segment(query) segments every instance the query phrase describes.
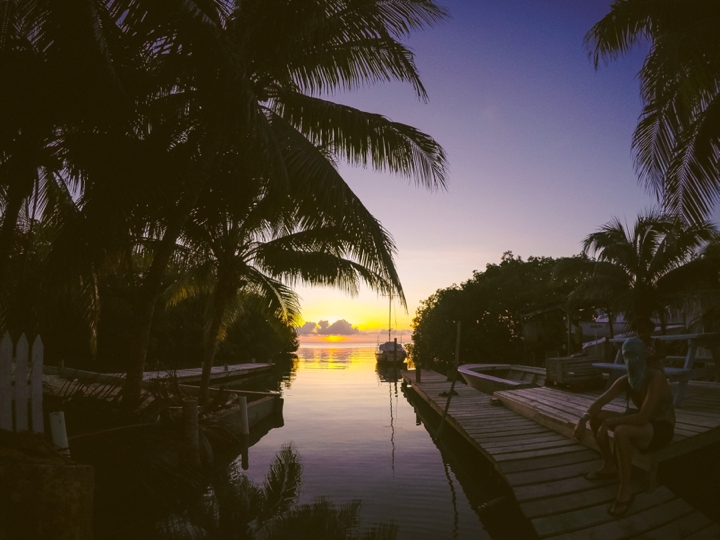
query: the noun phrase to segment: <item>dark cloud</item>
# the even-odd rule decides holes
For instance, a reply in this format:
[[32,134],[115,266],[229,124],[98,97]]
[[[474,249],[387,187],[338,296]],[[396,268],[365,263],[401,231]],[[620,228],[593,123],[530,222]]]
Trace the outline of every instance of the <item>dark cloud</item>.
[[351,325],[348,321],[341,319],[331,324],[326,320],[322,320],[317,323],[313,322],[307,322],[302,326],[297,328],[298,335],[351,335],[360,333],[359,329]]
[[309,335],[315,333],[316,325],[316,323],[312,322],[306,322],[303,326],[299,327],[296,328],[297,334],[300,335]]
[[318,334],[327,335],[348,335],[357,334],[360,332],[358,328],[352,326],[348,321],[341,319],[329,325],[327,321],[322,321],[317,325],[320,327],[317,332]]

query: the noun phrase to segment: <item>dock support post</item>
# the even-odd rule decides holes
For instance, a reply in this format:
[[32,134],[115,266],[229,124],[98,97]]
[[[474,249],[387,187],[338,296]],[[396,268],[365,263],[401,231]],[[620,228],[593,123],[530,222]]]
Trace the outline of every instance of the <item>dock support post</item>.
[[198,400],[187,398],[183,400],[183,415],[184,433],[185,441],[188,447],[188,461],[191,466],[200,466],[199,439],[198,408]]
[[416,382],[421,383],[422,381],[422,372],[421,365],[419,359],[418,360],[415,364],[416,371],[415,376],[415,378]]
[[249,422],[247,404],[247,396],[239,396],[240,418],[241,444],[242,451],[241,452],[241,466],[243,470],[248,470],[249,466]]
[[70,453],[65,421],[63,410],[49,413],[49,420],[52,440],[54,445],[60,454],[70,458]]
[[458,321],[457,326],[456,346],[454,367],[454,371],[450,390],[448,394],[446,403],[442,417],[436,433],[435,440],[438,440],[442,433],[444,427],[452,396],[455,392],[454,389],[457,379],[457,374],[459,362],[460,337],[461,335],[461,321]]

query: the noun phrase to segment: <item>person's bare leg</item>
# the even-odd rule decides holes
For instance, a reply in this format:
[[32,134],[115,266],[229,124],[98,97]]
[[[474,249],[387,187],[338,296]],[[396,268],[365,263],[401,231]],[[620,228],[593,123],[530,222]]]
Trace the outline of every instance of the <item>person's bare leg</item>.
[[605,419],[612,417],[621,416],[621,413],[602,410],[595,416],[590,418],[590,424],[593,435],[600,450],[603,461],[601,468],[596,472],[602,475],[609,475],[617,472],[617,465],[614,459],[608,436],[606,430],[601,435],[600,429]]
[[630,499],[632,493],[631,480],[633,451],[637,448],[647,448],[653,436],[653,428],[651,424],[646,424],[642,426],[624,425],[617,426],[614,431],[615,446],[618,463],[620,484],[617,499],[618,502],[624,502]]

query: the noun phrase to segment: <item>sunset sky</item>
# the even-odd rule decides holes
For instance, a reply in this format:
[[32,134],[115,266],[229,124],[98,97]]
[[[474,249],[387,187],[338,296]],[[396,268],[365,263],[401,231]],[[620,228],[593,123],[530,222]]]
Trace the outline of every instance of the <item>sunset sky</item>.
[[[641,107],[637,74],[646,51],[639,49],[619,61],[595,70],[582,43],[585,33],[609,11],[610,0],[449,0],[439,3],[448,9],[452,18],[439,26],[415,34],[409,40],[430,99],[428,104],[419,103],[409,85],[387,84],[333,99],[415,126],[434,137],[447,150],[450,166],[448,191],[433,193],[409,184],[407,180],[360,169],[342,168],[343,175],[374,216],[392,233],[398,248],[397,264],[407,299],[408,311],[399,310],[392,325],[407,330],[420,303],[438,289],[470,279],[473,270],[483,270],[488,263],[498,263],[505,250],[521,256],[565,256],[579,253],[581,239],[615,216],[632,222],[638,213],[654,205],[654,200],[636,180],[631,153],[631,138]],[[301,341],[336,340],[376,341],[380,329],[387,329],[387,300],[366,289],[355,299],[333,290],[300,288],[305,322],[328,321]]]

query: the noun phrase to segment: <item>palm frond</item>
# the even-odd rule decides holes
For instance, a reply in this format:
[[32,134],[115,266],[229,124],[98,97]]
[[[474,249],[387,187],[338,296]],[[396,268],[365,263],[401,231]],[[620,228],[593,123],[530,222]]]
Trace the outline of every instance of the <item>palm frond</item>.
[[260,523],[270,518],[286,512],[297,501],[301,484],[302,474],[302,466],[298,456],[292,445],[283,445],[272,464],[263,484],[264,505],[262,514],[257,518]]
[[379,171],[386,171],[407,176],[414,179],[417,184],[432,189],[441,189],[445,187],[447,172],[447,160],[443,149],[429,136],[408,125],[393,122],[381,115],[369,113],[350,107],[297,93],[284,92],[277,95],[273,105],[274,112],[285,120],[317,146],[330,149],[333,153],[351,164],[365,167],[369,165]]

